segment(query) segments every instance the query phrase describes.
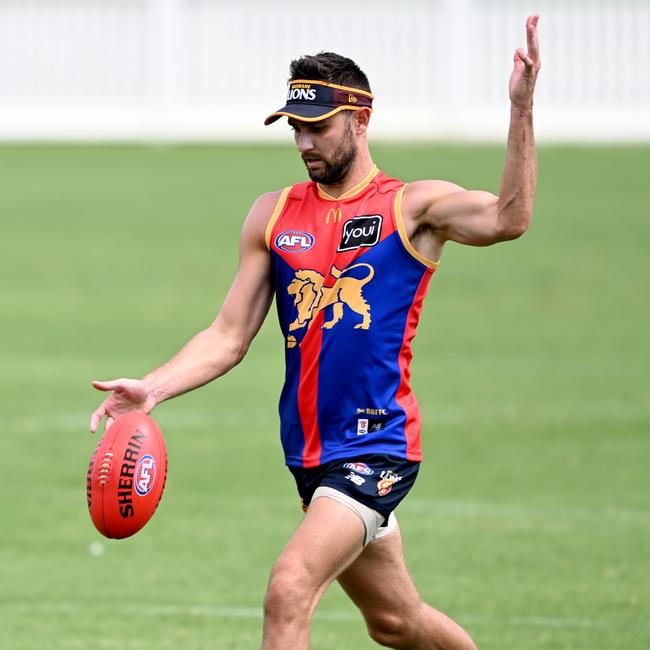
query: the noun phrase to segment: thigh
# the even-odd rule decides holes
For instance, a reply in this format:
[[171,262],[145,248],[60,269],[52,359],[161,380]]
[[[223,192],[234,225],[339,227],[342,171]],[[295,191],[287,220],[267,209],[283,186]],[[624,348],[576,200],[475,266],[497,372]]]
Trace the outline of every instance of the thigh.
[[421,601],[407,569],[403,551],[401,534],[398,525],[392,532],[368,544],[364,550],[338,578],[339,583],[368,620],[372,615],[383,610],[397,611],[412,611]]
[[466,632],[456,623],[441,612],[422,602],[407,569],[404,557],[400,531],[398,527],[387,535],[370,543],[363,552],[338,578],[340,584],[362,612],[371,635],[379,644],[397,648],[412,648],[438,650],[476,650],[476,646]]
[[272,569],[274,574],[282,572],[290,575],[312,594],[318,595],[362,553],[365,535],[365,527],[359,516],[340,503],[328,498],[319,498],[312,503],[303,520],[291,538]]

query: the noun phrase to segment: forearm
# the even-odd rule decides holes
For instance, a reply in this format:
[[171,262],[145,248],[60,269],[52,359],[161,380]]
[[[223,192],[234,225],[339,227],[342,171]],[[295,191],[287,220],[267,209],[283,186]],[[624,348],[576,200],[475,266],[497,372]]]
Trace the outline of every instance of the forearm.
[[533,203],[536,187],[537,165],[533,130],[532,107],[523,108],[512,105],[506,157],[498,199],[498,227],[506,238],[514,238],[520,236],[527,228],[532,217]]
[[244,356],[247,346],[240,337],[232,333],[222,332],[214,325],[196,334],[168,363],[146,375],[143,379],[148,389],[158,403],[182,394],[206,384],[231,370]]
[[255,238],[252,250],[243,252],[239,270],[217,317],[209,327],[195,335],[169,362],[145,376],[143,380],[157,404],[204,385],[225,374],[242,360],[263,322],[272,303],[273,289],[270,274],[270,259],[262,238],[259,244],[260,236]]
[[111,393],[91,416],[90,428],[94,433],[104,416],[108,427],[118,417],[125,413],[136,410],[148,413],[159,403],[204,385],[226,373],[241,361],[262,324],[272,302],[273,288],[270,257],[264,238],[266,226],[280,193],[268,193],[255,203],[245,222],[240,241],[240,263],[236,277],[216,318],[209,327],[195,335],[169,362],[149,373],[141,380],[123,378],[106,382],[94,381],[93,387]]

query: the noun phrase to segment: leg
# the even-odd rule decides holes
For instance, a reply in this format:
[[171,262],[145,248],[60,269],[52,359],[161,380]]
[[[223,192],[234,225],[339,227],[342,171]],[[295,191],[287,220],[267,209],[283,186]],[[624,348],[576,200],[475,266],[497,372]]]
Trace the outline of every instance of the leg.
[[273,567],[264,603],[264,631],[263,650],[308,650],[311,616],[320,598],[328,585],[362,553],[365,533],[364,525],[358,515],[342,504],[329,498],[318,498],[313,500],[305,517]]
[[400,532],[398,528],[382,538],[370,542],[363,552],[337,580],[363,614],[371,637],[378,643],[392,648],[410,650],[476,650],[475,644],[462,628],[446,616],[422,602],[408,573],[404,558]]
[[368,304],[362,297],[360,304],[355,304],[353,309],[363,317],[362,323],[355,325],[355,329],[362,329],[366,330],[369,329],[371,322],[370,306]]
[[322,327],[324,329],[330,329],[337,323],[341,320],[344,314],[343,304],[339,302],[333,303],[333,315],[331,319],[323,324]]

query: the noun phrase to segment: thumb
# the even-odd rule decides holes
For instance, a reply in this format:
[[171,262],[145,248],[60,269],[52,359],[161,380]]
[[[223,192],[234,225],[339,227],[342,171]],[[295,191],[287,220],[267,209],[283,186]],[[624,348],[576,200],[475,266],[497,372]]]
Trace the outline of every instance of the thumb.
[[103,381],[96,381],[96,380],[92,382],[92,386],[96,389],[102,391],[110,391],[114,390],[121,385],[121,380]]

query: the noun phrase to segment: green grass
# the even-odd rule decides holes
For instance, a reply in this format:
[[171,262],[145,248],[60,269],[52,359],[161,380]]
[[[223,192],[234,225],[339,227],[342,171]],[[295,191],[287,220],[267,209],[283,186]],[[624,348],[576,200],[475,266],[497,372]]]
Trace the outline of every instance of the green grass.
[[[291,478],[282,465],[276,408],[282,374],[282,342],[272,313],[244,363],[216,384],[162,406],[155,412],[168,440],[170,471],[166,495],[153,521],[135,538],[118,542],[100,539],[87,516],[84,490],[86,463],[97,439],[87,432],[87,419],[100,398],[90,387],[90,379],[140,375],[164,361],[215,314],[235,271],[237,238],[243,216],[258,194],[304,178],[303,168],[291,148],[242,146],[186,147],[25,147],[0,147],[0,243],[1,364],[0,647],[10,650],[255,649],[261,636],[259,610],[270,566],[301,517]],[[650,372],[647,178],[650,148],[544,147],[539,152],[540,178],[534,225],[522,240],[481,250],[450,245],[430,289],[415,347],[414,383],[423,411],[426,461],[415,489],[400,509],[408,562],[424,598],[466,625],[483,650],[640,650],[650,647],[650,502],[649,495]],[[381,146],[373,151],[382,169],[406,179],[438,177],[496,191],[504,152],[498,147]],[[314,622],[313,649],[372,648],[359,617],[338,588],[330,589]],[[105,553],[96,558],[88,549],[99,540]]]

